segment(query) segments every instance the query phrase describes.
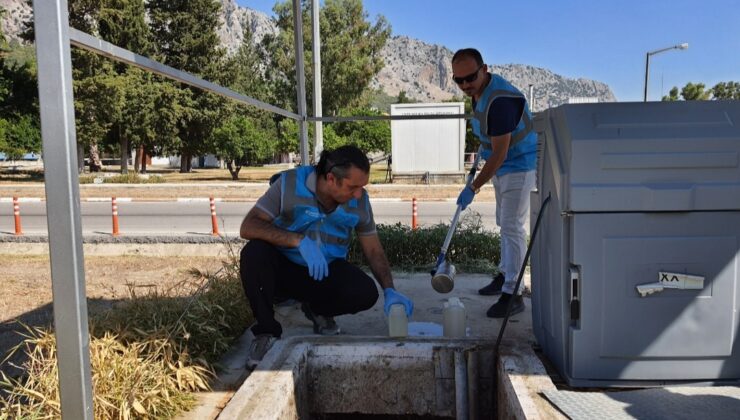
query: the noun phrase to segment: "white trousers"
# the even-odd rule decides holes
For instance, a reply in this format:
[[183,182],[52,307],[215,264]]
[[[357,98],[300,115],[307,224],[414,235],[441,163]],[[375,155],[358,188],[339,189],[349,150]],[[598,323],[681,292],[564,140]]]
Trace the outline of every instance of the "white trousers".
[[[501,241],[501,259],[499,268],[506,278],[502,290],[505,294],[513,294],[517,279],[526,253],[527,243],[527,235],[525,224],[529,213],[530,203],[530,192],[534,189],[536,179],[534,170],[530,171],[510,173],[499,177],[495,175],[492,180],[495,192],[496,204],[496,224],[500,227]],[[524,288],[523,281],[516,294],[521,294]]]

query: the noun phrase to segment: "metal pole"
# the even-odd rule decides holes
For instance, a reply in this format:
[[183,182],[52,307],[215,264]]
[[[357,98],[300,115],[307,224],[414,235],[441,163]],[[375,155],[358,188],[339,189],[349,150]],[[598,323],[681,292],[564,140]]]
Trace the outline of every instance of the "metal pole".
[[529,108],[531,112],[534,112],[534,86],[533,84],[529,84]]
[[300,0],[293,0],[294,30],[294,37],[296,64],[297,84],[297,102],[298,114],[302,118],[298,120],[300,141],[301,165],[310,165],[309,157],[308,136],[308,132],[306,118],[307,114],[306,109],[305,78],[302,25],[302,9]]
[[85,287],[75,129],[67,0],[33,0],[38,70],[39,98],[44,161],[48,227],[53,296],[54,319],[57,345],[59,388],[62,418],[67,419],[93,420],[93,411],[89,348],[88,323]]
[[647,102],[648,94],[649,71],[649,69],[650,55],[649,51],[647,54],[646,52],[646,62],[645,73],[644,94],[644,102]]
[[[314,79],[314,116],[318,118],[322,117],[322,99],[321,58],[320,47],[321,43],[320,34],[320,25],[319,21],[320,13],[320,4],[319,0],[312,0],[313,51]],[[323,124],[320,120],[316,120],[315,126],[314,161],[318,163],[323,147]]]

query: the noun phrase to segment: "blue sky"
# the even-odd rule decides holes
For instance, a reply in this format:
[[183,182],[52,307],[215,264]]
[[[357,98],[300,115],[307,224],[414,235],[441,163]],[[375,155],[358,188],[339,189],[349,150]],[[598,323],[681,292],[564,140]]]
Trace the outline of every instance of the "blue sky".
[[[710,87],[721,81],[740,81],[740,0],[523,0],[515,1],[475,0],[460,1],[442,0],[363,0],[372,21],[380,13],[391,23],[393,35],[405,35],[454,50],[465,47],[477,47],[488,64],[527,64],[546,68],[558,74],[572,78],[582,77],[603,82],[609,85],[619,101],[642,101],[646,52],[686,42],[690,44],[688,50],[673,50],[652,56],[650,63],[650,100],[658,100],[674,86],[683,87],[687,82],[702,83]],[[275,0],[237,0],[238,4],[270,14]]]

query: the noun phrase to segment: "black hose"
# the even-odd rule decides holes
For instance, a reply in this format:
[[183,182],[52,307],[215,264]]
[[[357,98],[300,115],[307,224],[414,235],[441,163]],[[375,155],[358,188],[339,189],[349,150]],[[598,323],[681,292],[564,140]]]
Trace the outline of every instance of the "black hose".
[[[529,259],[531,251],[540,223],[542,214],[545,207],[551,198],[551,196],[548,192],[548,195],[541,205],[532,234],[518,277],[516,284],[514,288],[514,293],[516,293],[519,289],[527,263]],[[513,298],[509,300],[507,307],[506,313],[501,326],[494,349],[495,354],[498,358],[498,352],[501,341],[510,316],[510,312],[514,302]]]

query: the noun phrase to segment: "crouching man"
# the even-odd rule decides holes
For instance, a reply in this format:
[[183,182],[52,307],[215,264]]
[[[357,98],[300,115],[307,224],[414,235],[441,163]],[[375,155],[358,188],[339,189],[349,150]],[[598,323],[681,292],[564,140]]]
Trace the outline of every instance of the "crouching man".
[[412,315],[413,305],[411,300],[395,290],[389,265],[376,231],[368,195],[364,188],[369,179],[369,161],[363,152],[354,146],[344,146],[332,151],[323,151],[317,166],[304,166],[282,173],[246,216],[240,227],[240,237],[250,240],[241,251],[240,270],[244,290],[257,322],[251,329],[254,336],[247,365],[251,368],[257,365],[274,341],[282,335],[282,327],[274,318],[273,304],[276,300],[293,299],[300,301],[304,315],[313,322],[314,333],[328,335],[337,334],[341,331],[334,320],[335,316],[357,313],[371,308],[378,300],[378,291],[373,279],[357,267],[345,261],[353,229],[374,276],[384,291],[384,308],[387,315],[392,304],[399,303],[404,305],[408,316]]

